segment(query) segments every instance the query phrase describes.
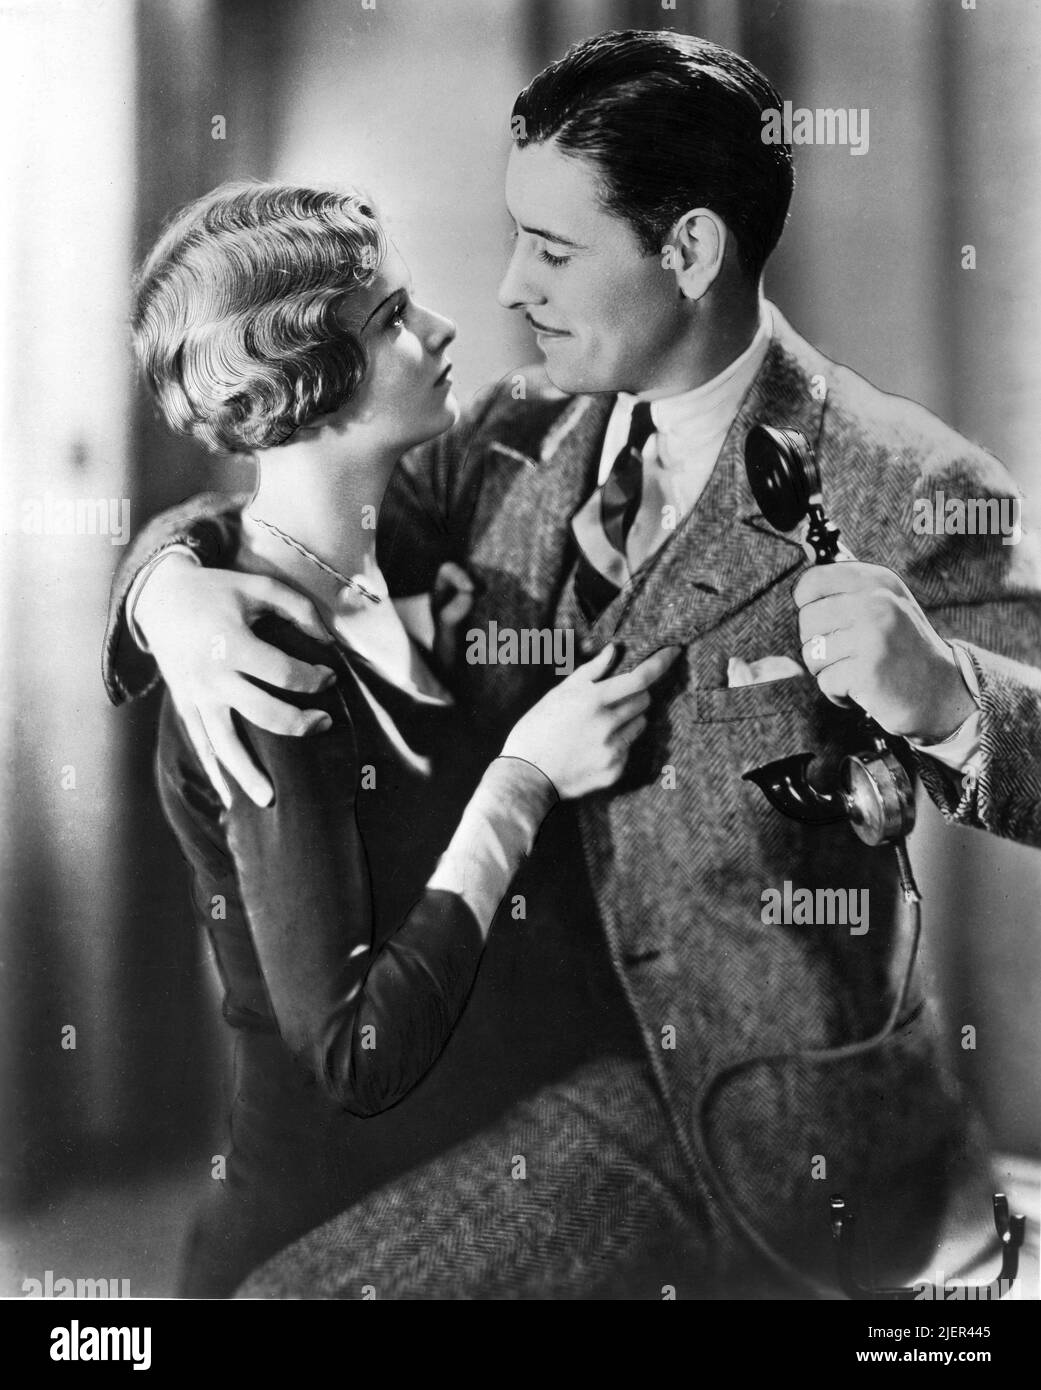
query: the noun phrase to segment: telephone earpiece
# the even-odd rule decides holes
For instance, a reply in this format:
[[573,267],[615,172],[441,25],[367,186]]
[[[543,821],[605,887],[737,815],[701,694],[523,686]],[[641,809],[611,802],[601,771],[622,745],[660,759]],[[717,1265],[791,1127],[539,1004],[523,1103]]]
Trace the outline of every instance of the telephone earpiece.
[[747,433],[745,448],[746,474],[755,499],[764,517],[779,531],[792,531],[804,518],[808,518],[807,540],[815,551],[816,564],[834,563],[838,552],[839,528],[825,516],[819,470],[807,440],[798,430],[757,425]]
[[[865,752],[843,759],[839,788],[830,792],[819,791],[809,780],[808,769],[814,754],[797,753],[746,772],[743,779],[758,785],[772,806],[783,814],[808,824],[825,824],[846,819],[859,839],[871,846],[897,842],[913,828],[916,819],[913,784],[884,731],[866,714],[863,719],[864,735],[871,745]],[[840,530],[825,514],[819,469],[807,440],[798,430],[759,425],[749,430],[745,445],[746,473],[751,490],[765,519],[779,531],[791,531],[804,519],[808,520],[807,538],[819,565],[836,562]]]

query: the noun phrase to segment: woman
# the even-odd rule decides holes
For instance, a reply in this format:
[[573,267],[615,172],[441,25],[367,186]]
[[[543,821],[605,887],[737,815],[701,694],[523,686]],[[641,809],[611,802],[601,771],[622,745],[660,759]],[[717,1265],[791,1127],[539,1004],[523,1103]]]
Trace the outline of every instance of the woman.
[[[553,803],[611,785],[643,727],[648,686],[666,670],[675,652],[657,653],[628,676],[609,677],[610,649],[573,673],[521,719],[476,786],[461,727],[433,656],[405,626],[375,561],[376,516],[390,474],[403,451],[446,430],[457,416],[446,354],[455,326],[413,301],[406,267],[361,196],[263,184],[226,185],[181,212],[161,238],[138,278],[133,326],[138,358],[168,424],[218,450],[251,454],[259,481],[236,538],[238,568],[289,580],[315,601],[329,632],[323,643],[272,617],[265,635],[289,657],[322,662],[329,672],[320,724],[308,738],[275,737],[264,729],[268,694],[258,686],[244,734],[275,794],[262,809],[237,790],[216,792],[193,745],[193,714],[164,703],[157,752],[162,804],[191,868],[196,916],[209,932],[224,987],[224,1016],[237,1033],[230,1147],[211,1201],[191,1237],[182,1291],[192,1296],[224,1296],[272,1252],[486,1119],[494,1088],[472,1063],[483,1035],[478,1022],[426,1085],[420,1085],[453,1034],[475,981],[494,913]],[[443,654],[466,605],[465,591],[443,609],[439,637]]]

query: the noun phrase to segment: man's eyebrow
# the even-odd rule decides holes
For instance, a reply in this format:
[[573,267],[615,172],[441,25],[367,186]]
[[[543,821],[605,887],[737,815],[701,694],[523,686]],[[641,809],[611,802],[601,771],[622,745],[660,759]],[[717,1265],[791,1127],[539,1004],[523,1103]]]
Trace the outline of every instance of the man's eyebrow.
[[577,250],[587,249],[580,244],[560,235],[544,229],[532,227],[520,224],[523,231],[546,240]]

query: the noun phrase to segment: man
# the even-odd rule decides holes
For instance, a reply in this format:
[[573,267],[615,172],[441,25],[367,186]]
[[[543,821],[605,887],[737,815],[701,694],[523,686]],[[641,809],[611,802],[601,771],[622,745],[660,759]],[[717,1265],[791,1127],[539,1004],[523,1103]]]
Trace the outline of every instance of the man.
[[[667,643],[686,649],[618,788],[579,803],[578,826],[600,933],[589,949],[622,987],[603,1004],[614,1023],[634,1021],[632,1051],[612,1035],[603,1062],[562,1077],[508,1112],[494,1128],[306,1238],[256,1277],[249,1292],[355,1297],[370,1283],[381,1297],[679,1296],[821,1289],[829,1274],[828,1195],[841,1190],[871,1235],[877,1273],[905,1274],[930,1251],[959,1173],[972,1168],[971,1122],[942,1069],[899,908],[892,851],[866,848],[845,825],[809,826],[774,813],[743,774],[782,755],[813,750],[820,783],[865,742],[856,704],[909,744],[926,787],[949,819],[1040,842],[1037,742],[1041,709],[1041,585],[1026,552],[992,537],[919,536],[910,523],[916,496],[1009,497],[1015,490],[996,462],[917,407],[879,392],[802,341],[760,294],[761,271],[782,230],[791,193],[791,149],[762,141],[762,114],[781,99],[752,65],[711,43],[673,34],[622,33],[586,41],[537,77],[516,101],[506,193],[518,240],[499,297],[529,317],[545,358],[545,372],[520,373],[488,392],[454,431],[403,464],[384,507],[383,566],[397,595],[429,592],[446,560],[463,567],[475,585],[466,631],[573,630],[584,653],[616,640],[629,664]],[[249,682],[313,691],[321,675],[272,653],[244,630],[249,617],[268,606],[313,625],[301,596],[172,556],[144,566],[174,540],[216,565],[235,530],[219,503],[200,500],[153,523],[123,564],[109,641],[110,689],[117,700],[147,685],[152,667],[127,639],[121,607],[136,574],[134,615],[216,783],[227,769],[261,803],[268,793],[237,743],[231,710],[285,734],[306,733],[309,719]],[[743,477],[743,440],[757,422],[800,429],[817,452],[829,506],[857,560],[802,573],[803,549],[764,522]],[[491,744],[551,678],[540,666],[459,661],[454,687]],[[577,865],[535,860],[532,875],[581,891]],[[540,918],[546,949],[574,926],[560,890],[555,914]],[[229,655],[216,679],[200,633],[224,632]],[[764,905],[799,889],[814,909],[770,915]],[[836,895],[864,912],[835,916]]]

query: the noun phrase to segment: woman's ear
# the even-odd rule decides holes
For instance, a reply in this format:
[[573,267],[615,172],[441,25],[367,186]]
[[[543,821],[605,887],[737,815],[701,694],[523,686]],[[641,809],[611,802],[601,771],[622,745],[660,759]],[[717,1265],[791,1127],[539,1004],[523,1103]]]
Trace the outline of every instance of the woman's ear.
[[700,300],[711,287],[722,269],[729,239],[729,232],[719,216],[705,207],[688,211],[675,225],[663,253],[663,264],[672,270],[680,293],[683,297],[693,301]]

